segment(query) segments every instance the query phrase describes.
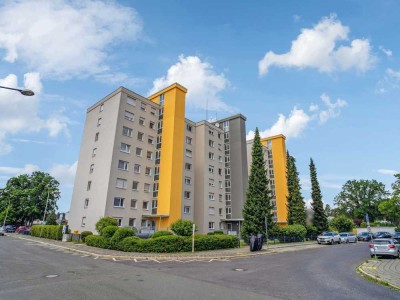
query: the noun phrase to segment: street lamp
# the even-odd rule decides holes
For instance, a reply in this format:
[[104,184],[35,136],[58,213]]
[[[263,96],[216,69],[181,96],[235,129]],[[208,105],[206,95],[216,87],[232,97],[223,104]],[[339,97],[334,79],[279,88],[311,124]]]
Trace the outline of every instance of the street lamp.
[[6,89],[13,90],[20,92],[22,95],[27,96],[31,96],[35,95],[33,91],[28,89],[20,89],[12,88],[8,87],[0,86],[0,88]]

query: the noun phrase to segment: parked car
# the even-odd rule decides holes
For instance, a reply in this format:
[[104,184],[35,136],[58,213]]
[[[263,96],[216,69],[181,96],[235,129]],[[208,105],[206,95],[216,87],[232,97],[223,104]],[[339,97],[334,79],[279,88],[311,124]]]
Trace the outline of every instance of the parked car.
[[371,257],[374,257],[374,255],[381,256],[390,256],[394,258],[399,258],[400,254],[400,244],[397,240],[393,239],[385,238],[378,238],[380,239],[375,239],[371,242],[370,247],[370,253]]
[[392,234],[388,232],[377,232],[374,234],[374,238],[392,238]]
[[341,243],[341,240],[339,234],[336,232],[323,232],[322,234],[317,237],[317,240],[318,244],[330,244],[332,245],[336,243]]
[[4,236],[4,235],[6,231],[5,232],[5,227],[1,226],[0,229],[0,236]]
[[354,233],[348,232],[342,232],[344,233],[339,233],[340,237],[342,243],[347,243],[352,242],[356,243],[357,241],[357,237]]
[[368,232],[364,232],[360,233],[357,237],[358,241],[369,241],[373,238],[374,238],[373,234]]
[[6,225],[5,227],[5,231],[8,233],[12,233],[16,231],[16,226],[14,225]]
[[20,226],[16,229],[16,233],[24,233],[25,231],[29,231],[29,227],[25,226]]
[[398,241],[399,243],[400,241],[400,232],[395,232],[392,237],[394,239]]

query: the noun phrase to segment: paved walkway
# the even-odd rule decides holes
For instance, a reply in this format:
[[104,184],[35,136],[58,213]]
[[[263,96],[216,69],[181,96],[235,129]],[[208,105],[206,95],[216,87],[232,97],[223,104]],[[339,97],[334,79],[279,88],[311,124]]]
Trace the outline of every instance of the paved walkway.
[[69,242],[64,242],[46,239],[23,235],[13,234],[8,234],[8,236],[36,243],[43,246],[47,246],[60,249],[65,251],[69,251],[104,259],[135,259],[144,260],[148,259],[167,260],[190,260],[231,259],[261,255],[280,252],[285,252],[324,247],[323,245],[318,245],[315,241],[311,242],[279,244],[264,246],[262,251],[254,252],[250,252],[249,247],[245,247],[229,249],[196,252],[194,253],[189,252],[179,253],[149,253],[127,252],[97,248],[88,246],[85,244],[81,244]]
[[376,260],[372,259],[366,262],[359,267],[359,270],[366,275],[378,281],[382,281],[395,288],[400,290],[400,259],[380,259]]

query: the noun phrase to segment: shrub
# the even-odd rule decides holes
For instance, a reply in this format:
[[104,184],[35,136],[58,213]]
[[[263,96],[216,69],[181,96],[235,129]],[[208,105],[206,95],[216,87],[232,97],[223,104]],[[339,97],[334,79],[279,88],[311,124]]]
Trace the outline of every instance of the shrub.
[[213,232],[208,232],[207,235],[215,235],[215,233]]
[[131,237],[127,237],[121,241],[118,245],[118,247],[121,251],[130,252],[135,252],[137,251],[136,248],[137,243],[141,241],[141,239],[135,236],[129,236]]
[[142,240],[136,245],[135,251],[140,252],[152,252],[161,253],[182,252],[186,252],[191,251],[191,239],[186,237],[180,236],[170,235],[172,236],[162,236],[157,238]]
[[86,237],[90,235],[92,235],[94,234],[90,231],[82,231],[80,235],[82,242],[85,242]]
[[118,226],[118,221],[111,217],[102,217],[104,218],[100,218],[100,220],[96,223],[95,227],[97,231],[101,236],[102,232],[102,231],[105,227],[110,226]]
[[63,226],[61,225],[35,225],[31,227],[30,232],[31,236],[41,237],[40,236],[40,232],[42,238],[52,239],[57,240],[61,240],[62,238],[62,230]]
[[107,249],[111,249],[111,244],[110,239],[104,237],[104,236],[92,235],[90,235],[85,238],[86,245],[94,247],[102,248]]
[[307,233],[307,229],[302,225],[294,224],[296,225],[290,225],[280,228],[281,235],[285,236],[289,236],[294,238],[297,239],[304,239]]
[[131,237],[135,235],[133,230],[129,228],[118,228],[120,229],[116,230],[110,241],[113,248],[119,250],[119,244],[124,238]]
[[338,216],[332,220],[330,225],[340,232],[347,232],[351,231],[354,226],[353,220],[344,216]]
[[321,232],[318,232],[318,230],[315,226],[309,225],[307,225],[306,228],[306,235],[309,236],[315,236],[319,234]]
[[194,222],[187,220],[182,220],[180,219],[175,222],[171,224],[171,228],[174,233],[180,236],[190,236],[192,235],[193,227]]
[[225,233],[221,230],[215,230],[214,233],[216,235],[222,235]]
[[106,238],[112,238],[115,233],[119,228],[118,226],[110,225],[112,226],[107,226],[104,228],[102,230],[101,236],[104,236]]
[[400,232],[400,226],[398,226],[395,228],[395,232]]
[[168,231],[158,231],[154,233],[151,237],[151,238],[155,238],[163,236],[168,236],[173,235],[172,232]]
[[227,235],[215,234],[213,235],[196,235],[195,238],[195,250],[198,251],[213,250],[220,249],[235,248],[239,246],[239,242],[237,237],[235,236]]

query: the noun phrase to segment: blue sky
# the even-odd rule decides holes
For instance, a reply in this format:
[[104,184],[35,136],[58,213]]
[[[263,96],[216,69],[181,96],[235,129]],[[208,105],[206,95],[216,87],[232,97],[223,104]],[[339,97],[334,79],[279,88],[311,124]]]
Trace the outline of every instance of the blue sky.
[[205,108],[208,102],[209,116],[221,118],[239,112],[246,116],[249,135],[257,126],[264,135],[283,133],[287,136],[287,148],[296,158],[306,200],[310,199],[308,166],[310,157],[315,160],[325,202],[330,204],[342,185],[349,179],[377,179],[390,187],[395,172],[400,171],[399,151],[400,107],[400,41],[398,37],[400,3],[396,1],[284,1],[253,1],[250,5],[240,1],[35,1],[3,1],[0,5],[0,85],[27,87],[35,90],[37,96],[29,98],[0,89],[0,186],[4,186],[9,177],[36,170],[48,171],[61,182],[62,197],[59,203],[59,210],[68,211],[85,117],[85,109],[121,85],[143,95],[177,81],[188,88],[187,116],[196,122],[206,117]]

